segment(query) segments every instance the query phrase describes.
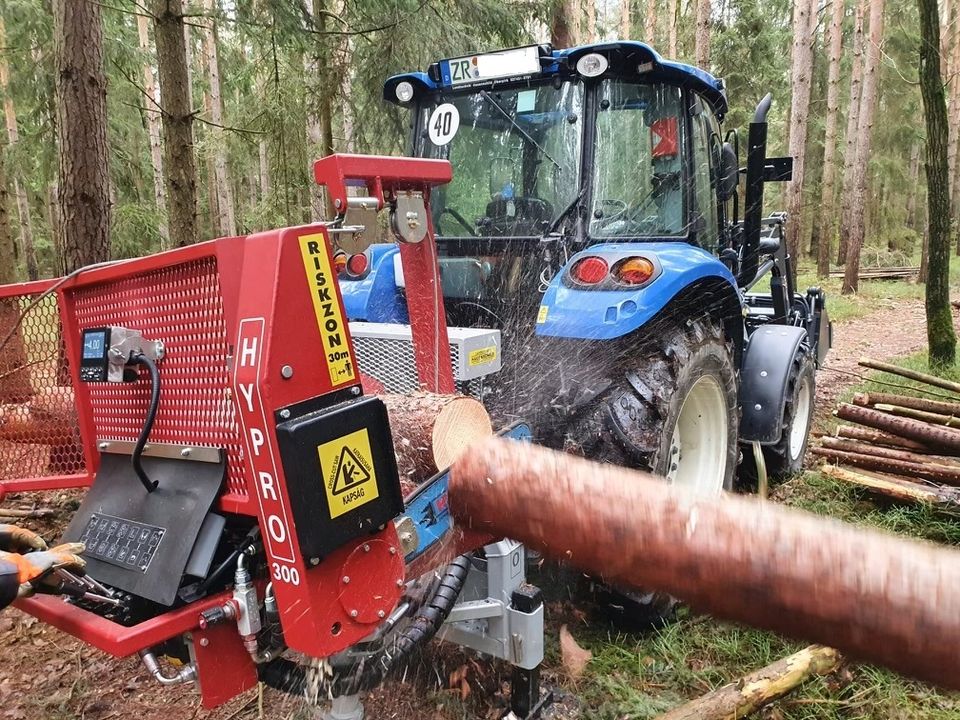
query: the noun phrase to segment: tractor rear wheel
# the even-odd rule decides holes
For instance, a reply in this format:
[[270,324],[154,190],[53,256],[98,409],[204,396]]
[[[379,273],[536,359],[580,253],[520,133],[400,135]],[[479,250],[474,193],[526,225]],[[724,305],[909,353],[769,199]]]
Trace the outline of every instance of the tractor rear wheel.
[[788,382],[783,417],[781,439],[777,444],[764,447],[763,451],[769,477],[773,479],[785,479],[802,471],[812,421],[816,388],[815,379],[815,367],[812,352],[802,345],[795,355]]
[[[603,395],[598,442],[587,454],[595,459],[645,470],[666,478],[669,482],[706,496],[712,496],[731,489],[738,455],[737,441],[739,418],[736,372],[731,344],[726,341],[722,326],[707,318],[682,324],[673,324],[657,334],[658,340],[634,354],[622,378]],[[633,624],[647,624],[663,621],[672,611],[676,601],[664,592],[639,593],[617,593],[608,600],[623,620]]]

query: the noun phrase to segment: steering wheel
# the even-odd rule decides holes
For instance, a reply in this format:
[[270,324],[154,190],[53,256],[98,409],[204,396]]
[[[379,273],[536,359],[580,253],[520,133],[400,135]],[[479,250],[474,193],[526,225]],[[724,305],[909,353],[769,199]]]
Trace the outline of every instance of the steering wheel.
[[455,219],[458,223],[466,229],[470,236],[476,237],[477,233],[473,226],[457,211],[452,208],[446,207],[441,210],[437,223],[437,234],[444,235],[440,223],[441,220],[444,215],[449,215]]
[[609,215],[605,211],[599,219],[605,227],[606,226],[624,218],[627,214],[628,210],[628,206],[626,202],[618,199],[603,199],[600,204],[601,209],[606,206],[613,207],[614,211]]

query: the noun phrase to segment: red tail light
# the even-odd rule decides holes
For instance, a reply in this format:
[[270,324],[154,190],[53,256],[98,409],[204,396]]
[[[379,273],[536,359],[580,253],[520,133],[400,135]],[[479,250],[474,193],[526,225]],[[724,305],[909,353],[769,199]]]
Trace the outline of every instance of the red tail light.
[[574,281],[586,285],[593,285],[601,282],[607,277],[609,269],[605,260],[596,256],[588,256],[577,261],[571,269],[570,274]]
[[361,276],[367,271],[369,262],[367,256],[361,252],[350,256],[346,262],[346,269],[348,273],[353,276]]

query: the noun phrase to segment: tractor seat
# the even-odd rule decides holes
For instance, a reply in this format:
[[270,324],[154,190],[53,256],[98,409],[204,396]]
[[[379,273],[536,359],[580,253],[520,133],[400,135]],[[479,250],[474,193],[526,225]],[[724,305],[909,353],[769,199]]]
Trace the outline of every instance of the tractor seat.
[[511,200],[498,195],[487,204],[485,217],[478,222],[480,233],[486,236],[533,236],[541,234],[543,223],[552,221],[554,212],[552,204],[540,198],[534,197],[517,197],[512,199],[513,207],[511,212],[510,206]]

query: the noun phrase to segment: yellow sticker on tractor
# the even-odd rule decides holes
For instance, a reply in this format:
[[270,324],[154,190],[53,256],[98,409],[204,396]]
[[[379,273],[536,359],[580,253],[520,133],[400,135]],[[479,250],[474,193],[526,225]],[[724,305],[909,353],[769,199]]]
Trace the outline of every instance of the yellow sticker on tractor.
[[368,431],[364,428],[318,446],[319,461],[331,519],[335,518],[374,500],[379,496]]
[[345,319],[338,299],[335,285],[336,277],[331,268],[325,235],[318,233],[299,237],[299,243],[307,279],[309,285],[317,322],[323,345],[325,363],[328,369],[330,381],[334,387],[356,380],[356,372],[348,345]]
[[548,313],[548,306],[544,305],[540,305],[537,317],[537,323],[541,324],[546,322]]
[[496,346],[489,346],[489,347],[477,349],[470,352],[468,356],[468,362],[469,366],[475,366],[490,363],[497,359],[497,350]]

